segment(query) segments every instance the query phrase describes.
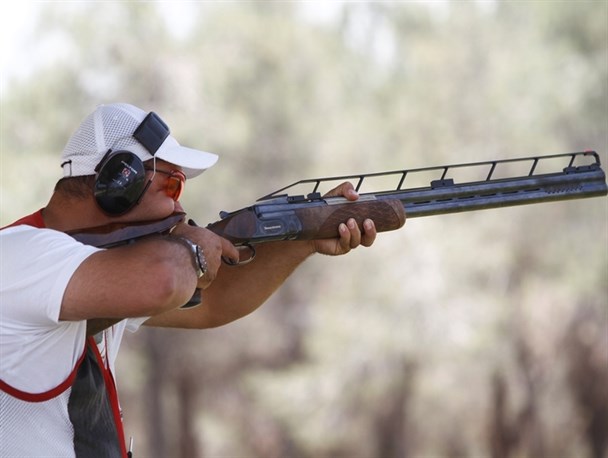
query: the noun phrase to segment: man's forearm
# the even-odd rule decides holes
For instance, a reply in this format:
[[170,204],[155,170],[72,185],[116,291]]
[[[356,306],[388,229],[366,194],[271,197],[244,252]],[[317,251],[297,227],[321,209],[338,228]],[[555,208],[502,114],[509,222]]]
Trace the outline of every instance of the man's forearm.
[[291,242],[270,242],[256,247],[256,258],[250,263],[236,266],[222,265],[214,282],[202,292],[202,305],[186,310],[175,310],[150,318],[145,324],[149,326],[192,328],[202,329],[216,327],[232,322],[251,313],[261,306],[285,281],[303,261],[315,252],[314,247],[309,241]]
[[209,308],[210,327],[220,326],[247,315],[255,310],[261,305],[277,290],[302,262],[314,253],[314,247],[309,241],[302,242],[276,242],[263,244],[256,247],[256,257],[251,263],[238,266],[231,266],[225,265],[220,269],[218,277],[210,287],[203,292],[203,303],[202,307]]

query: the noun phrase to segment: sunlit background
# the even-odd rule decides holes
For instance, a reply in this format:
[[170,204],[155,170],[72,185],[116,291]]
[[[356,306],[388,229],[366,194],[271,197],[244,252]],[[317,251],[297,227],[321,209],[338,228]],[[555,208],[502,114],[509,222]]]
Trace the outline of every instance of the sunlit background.
[[[1,10],[0,225],[44,207],[60,174],[59,155],[72,131],[98,103],[124,101],[160,113],[182,144],[219,153],[219,164],[188,184],[183,204],[199,225],[216,221],[219,210],[234,210],[299,179],[596,149],[604,165],[608,162],[608,3],[599,1],[547,2],[18,2]],[[608,432],[608,199],[599,198],[410,220],[402,230],[381,235],[375,245],[341,258],[316,257],[308,262],[256,313],[224,328],[205,331],[143,329],[126,338],[117,374],[127,436],[134,436],[136,457],[184,457],[606,457]]]

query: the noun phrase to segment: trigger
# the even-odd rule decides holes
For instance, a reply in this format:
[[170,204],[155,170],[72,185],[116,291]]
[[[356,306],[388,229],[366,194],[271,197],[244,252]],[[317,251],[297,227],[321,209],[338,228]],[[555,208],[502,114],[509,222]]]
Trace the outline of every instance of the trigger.
[[249,263],[255,259],[256,253],[255,247],[249,244],[238,246],[236,247],[239,252],[241,252],[245,250],[249,250],[249,255],[248,257],[237,262],[233,261],[233,260],[226,257],[222,256],[222,261],[226,264],[230,266],[235,266],[244,265]]

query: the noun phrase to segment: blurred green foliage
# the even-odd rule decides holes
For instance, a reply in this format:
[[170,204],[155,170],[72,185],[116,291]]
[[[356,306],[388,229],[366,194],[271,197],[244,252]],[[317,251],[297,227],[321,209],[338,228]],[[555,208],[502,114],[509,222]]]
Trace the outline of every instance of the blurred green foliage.
[[[199,332],[142,330],[127,339],[118,371],[127,432],[134,435],[140,456],[381,457],[428,456],[605,456],[608,425],[608,214],[606,198],[411,220],[402,231],[381,235],[373,248],[336,259],[313,258],[257,313],[222,329]],[[182,144],[220,153],[219,164],[188,185],[184,205],[200,224],[216,220],[218,210],[232,210],[251,203],[256,198],[298,179],[594,149],[608,162],[608,4],[594,1],[498,2],[306,2],[234,2],[190,3],[192,28],[174,31],[154,2],[39,3],[38,25],[26,51],[34,58],[51,48],[56,57],[37,66],[27,76],[7,81],[0,107],[0,224],[5,224],[44,205],[60,172],[59,155],[72,130],[99,102],[126,101],[160,113]],[[329,9],[334,13],[324,20],[318,13]]]

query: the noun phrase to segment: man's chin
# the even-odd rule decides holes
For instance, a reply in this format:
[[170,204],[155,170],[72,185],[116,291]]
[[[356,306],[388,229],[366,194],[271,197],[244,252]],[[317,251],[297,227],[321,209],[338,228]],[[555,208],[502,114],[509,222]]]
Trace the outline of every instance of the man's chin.
[[174,205],[174,212],[186,213],[180,202],[175,202]]

